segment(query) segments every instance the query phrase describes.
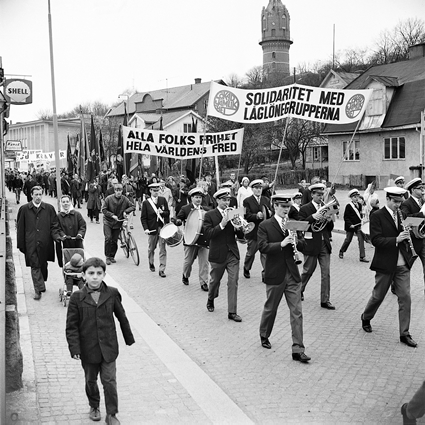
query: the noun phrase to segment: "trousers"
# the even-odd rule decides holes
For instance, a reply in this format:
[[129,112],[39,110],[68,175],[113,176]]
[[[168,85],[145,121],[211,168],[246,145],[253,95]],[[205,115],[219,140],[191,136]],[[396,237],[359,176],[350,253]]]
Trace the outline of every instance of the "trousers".
[[104,250],[105,256],[108,258],[114,258],[116,254],[118,247],[117,241],[121,230],[120,228],[116,229],[114,229],[109,226],[105,224],[104,223],[104,228],[103,226],[105,239]]
[[148,235],[148,260],[150,264],[154,264],[154,258],[155,250],[159,242],[159,260],[160,262],[159,267],[159,271],[165,271],[167,258],[166,245],[165,240],[159,236],[159,232],[154,232],[156,233],[152,235]]
[[340,252],[345,253],[350,245],[354,235],[355,234],[357,235],[358,241],[359,246],[360,258],[364,258],[365,256],[365,250],[363,233],[358,229],[354,231],[347,231],[346,233],[346,237],[340,250]]
[[201,285],[208,284],[208,271],[209,267],[208,258],[208,248],[203,246],[193,245],[185,245],[184,248],[185,257],[184,258],[183,271],[183,275],[188,278],[189,278],[191,274],[192,266],[197,256],[198,259],[199,273],[199,282]]

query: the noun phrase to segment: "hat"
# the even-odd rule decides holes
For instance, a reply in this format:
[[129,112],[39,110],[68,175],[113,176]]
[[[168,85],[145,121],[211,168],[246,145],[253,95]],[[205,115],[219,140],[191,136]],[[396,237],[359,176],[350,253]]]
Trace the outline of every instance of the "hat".
[[152,183],[147,186],[151,189],[159,189],[161,185],[160,183]]
[[396,183],[400,181],[404,181],[405,180],[404,176],[400,176],[394,179],[394,183]]
[[291,194],[285,193],[287,194],[280,194],[272,195],[271,199],[273,203],[277,202],[281,203],[287,206],[290,206],[292,203],[292,199],[293,195]]
[[249,183],[249,178],[245,176],[241,179],[241,183],[245,182],[243,181],[248,181]]
[[81,267],[84,261],[82,256],[80,254],[76,253],[71,257],[70,261],[70,265],[73,267]]
[[251,187],[261,186],[262,187],[264,183],[262,179],[256,179],[252,181],[249,185]]
[[220,187],[223,188],[229,188],[233,186],[233,181],[232,183],[229,179],[228,181],[222,183]]
[[359,191],[357,189],[353,189],[349,191],[348,196],[351,197],[355,195],[360,195]]
[[395,201],[401,202],[405,200],[404,196],[403,196],[406,192],[406,190],[402,188],[396,187],[388,187],[383,189],[386,193],[386,196],[394,200]]
[[226,188],[222,188],[215,192],[213,196],[215,199],[230,198],[230,191]]
[[188,192],[189,197],[190,196],[194,196],[199,195],[204,196],[205,194],[204,189],[200,187],[196,187],[192,189]]
[[311,186],[310,184],[309,189],[311,192],[319,190],[322,191],[326,190],[325,189],[325,185],[321,183],[317,183],[312,185]]
[[421,178],[418,177],[413,179],[404,185],[406,190],[411,190],[418,187],[423,186],[424,184],[421,179]]
[[296,192],[296,193],[292,195],[292,199],[296,199],[300,198],[300,200],[303,196],[304,195],[300,192]]

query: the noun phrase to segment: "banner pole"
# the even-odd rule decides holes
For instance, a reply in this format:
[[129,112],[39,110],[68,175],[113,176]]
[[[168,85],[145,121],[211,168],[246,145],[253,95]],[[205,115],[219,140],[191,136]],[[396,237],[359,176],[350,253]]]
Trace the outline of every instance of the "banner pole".
[[208,112],[205,117],[204,128],[203,137],[204,135],[204,137],[201,144],[201,150],[202,148],[201,154],[199,170],[199,182],[201,179],[202,175],[203,157],[203,145],[205,138],[207,126]]
[[219,171],[218,155],[215,155],[215,162],[216,174],[217,190],[218,190],[220,186]]
[[289,114],[287,118],[286,117],[286,122],[283,136],[280,148],[277,165],[276,168],[274,180],[275,184],[276,184],[277,175],[281,157],[282,150],[286,136],[288,125],[290,118]]

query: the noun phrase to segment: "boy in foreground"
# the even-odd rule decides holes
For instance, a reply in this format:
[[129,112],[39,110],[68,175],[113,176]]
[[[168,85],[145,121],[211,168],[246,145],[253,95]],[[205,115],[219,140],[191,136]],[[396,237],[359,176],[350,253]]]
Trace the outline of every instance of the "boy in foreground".
[[126,345],[132,345],[135,341],[121,301],[121,295],[116,288],[107,286],[103,280],[105,276],[106,266],[103,260],[93,256],[83,264],[83,276],[86,282],[83,288],[75,292],[71,296],[67,314],[66,335],[71,357],[77,360],[81,360],[85,375],[85,386],[90,408],[89,418],[94,421],[100,421],[101,417],[99,409],[100,399],[99,389],[97,383],[97,377],[99,373],[103,386],[107,416],[105,422],[110,425],[115,425],[120,423],[116,416],[118,409],[118,401],[116,379],[116,359],[118,355],[118,344],[114,318],[114,314],[119,321]]

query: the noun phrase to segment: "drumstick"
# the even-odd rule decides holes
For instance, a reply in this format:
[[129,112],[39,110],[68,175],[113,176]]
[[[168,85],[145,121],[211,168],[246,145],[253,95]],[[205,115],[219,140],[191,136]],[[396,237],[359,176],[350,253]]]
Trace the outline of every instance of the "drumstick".
[[155,229],[153,230],[148,230],[148,233],[152,233],[157,231]]

